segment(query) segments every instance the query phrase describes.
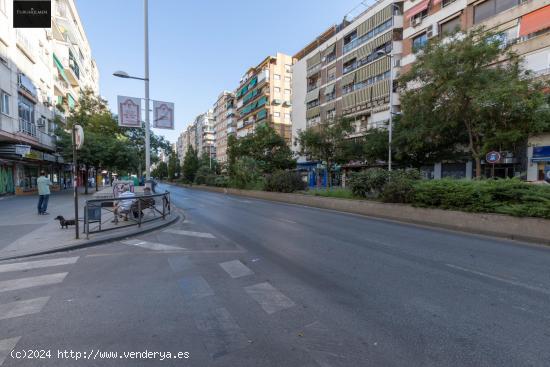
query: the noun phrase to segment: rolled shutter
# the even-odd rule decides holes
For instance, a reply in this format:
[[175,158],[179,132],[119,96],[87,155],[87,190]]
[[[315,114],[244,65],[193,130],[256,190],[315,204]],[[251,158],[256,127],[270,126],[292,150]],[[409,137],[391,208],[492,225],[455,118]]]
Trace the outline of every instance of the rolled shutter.
[[320,63],[321,59],[321,55],[320,52],[317,52],[314,56],[308,59],[307,58],[306,64],[307,62],[307,67],[310,68]]
[[306,103],[309,103],[317,99],[319,99],[319,88],[316,89],[306,94]]
[[344,86],[355,83],[354,82],[356,77],[356,73],[354,71],[343,76],[341,80],[341,86]]

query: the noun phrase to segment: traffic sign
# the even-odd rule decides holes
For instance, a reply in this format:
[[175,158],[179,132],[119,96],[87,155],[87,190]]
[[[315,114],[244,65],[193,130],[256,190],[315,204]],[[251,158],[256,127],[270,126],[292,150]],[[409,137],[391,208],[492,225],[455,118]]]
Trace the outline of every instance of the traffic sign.
[[498,163],[501,159],[501,155],[499,152],[495,151],[490,151],[492,152],[487,153],[486,158],[486,162],[492,164]]

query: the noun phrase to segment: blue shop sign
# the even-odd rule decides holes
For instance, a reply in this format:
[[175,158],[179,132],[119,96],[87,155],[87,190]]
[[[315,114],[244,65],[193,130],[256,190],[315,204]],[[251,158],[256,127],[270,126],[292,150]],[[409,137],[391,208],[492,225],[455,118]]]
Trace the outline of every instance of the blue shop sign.
[[536,146],[534,147],[533,148],[533,152],[532,161],[535,162],[550,162],[550,146]]

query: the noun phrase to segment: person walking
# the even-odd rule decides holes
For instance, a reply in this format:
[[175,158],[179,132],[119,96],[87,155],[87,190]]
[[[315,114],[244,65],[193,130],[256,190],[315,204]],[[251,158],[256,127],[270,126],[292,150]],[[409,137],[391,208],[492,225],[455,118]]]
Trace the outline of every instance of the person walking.
[[50,214],[46,212],[48,204],[50,192],[50,187],[52,184],[49,178],[45,177],[45,171],[41,171],[40,176],[37,180],[37,184],[39,197],[38,206],[38,215],[47,215]]

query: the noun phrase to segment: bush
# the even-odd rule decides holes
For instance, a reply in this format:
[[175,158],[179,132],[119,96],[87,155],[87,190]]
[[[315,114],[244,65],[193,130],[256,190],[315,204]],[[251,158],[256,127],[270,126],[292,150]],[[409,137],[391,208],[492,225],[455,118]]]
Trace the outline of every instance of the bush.
[[377,197],[385,184],[386,184],[388,177],[388,171],[380,168],[371,168],[366,170],[354,173],[352,173],[348,181],[348,184],[352,192],[356,196],[365,198],[368,197]]
[[266,176],[264,188],[265,191],[289,193],[306,189],[306,183],[304,182],[300,173],[292,171],[284,171],[280,170]]
[[214,186],[219,187],[228,187],[229,185],[229,177],[225,176],[216,176],[214,182]]
[[467,211],[472,212],[489,212],[519,216],[541,217],[550,219],[550,186],[528,184],[517,179],[508,179],[473,181],[444,179],[444,180],[421,181],[414,183],[414,193],[410,200],[415,206]]
[[381,193],[380,197],[383,202],[400,203],[410,203],[412,199],[414,192],[414,185],[415,181],[406,177],[401,176],[397,176],[390,179],[384,186]]
[[208,166],[201,166],[197,171],[195,176],[194,183],[200,185],[208,185],[207,181],[208,181],[209,177],[213,175],[211,171]]
[[[375,198],[379,196],[384,196],[383,192],[388,182],[395,181],[400,181],[399,185],[404,188],[405,181],[410,181],[410,185],[412,185],[412,181],[419,180],[421,176],[419,171],[415,169],[396,170],[389,172],[387,170],[380,168],[371,168],[361,172],[353,173],[350,178],[349,183],[350,188],[354,195],[362,198],[370,197]],[[393,190],[391,195],[389,194],[385,196],[387,200],[391,200],[390,196],[397,193],[394,190],[398,188],[397,183],[388,187],[389,190]],[[397,202],[403,202],[401,198],[396,198]]]
[[262,179],[259,168],[257,162],[253,159],[249,157],[243,157],[238,159],[237,159],[235,163],[231,172],[232,173],[231,180],[231,185],[239,189],[257,189],[263,187]]

